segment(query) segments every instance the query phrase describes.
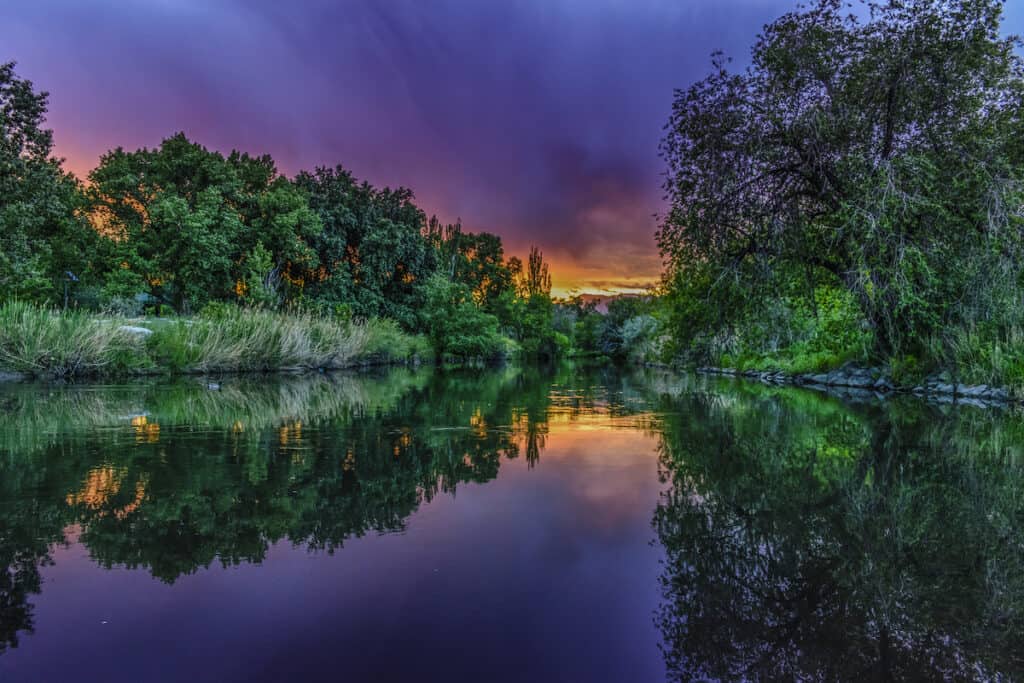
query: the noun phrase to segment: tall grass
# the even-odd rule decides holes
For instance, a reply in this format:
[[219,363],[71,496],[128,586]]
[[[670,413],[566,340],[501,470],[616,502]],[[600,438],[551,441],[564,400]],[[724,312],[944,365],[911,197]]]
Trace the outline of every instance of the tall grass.
[[1004,385],[1019,390],[1024,387],[1024,328],[1014,324],[998,330],[995,326],[972,325],[964,328],[952,328],[928,339],[926,351],[932,367],[924,367],[922,371],[936,368],[948,370],[956,381],[972,384]]
[[78,311],[59,311],[16,301],[0,304],[0,368],[38,375],[44,374],[63,377],[101,373],[128,365],[144,365],[142,343],[138,336],[122,328],[124,321],[117,318],[101,319]]
[[146,343],[158,365],[176,371],[263,371],[277,369],[333,369],[351,366],[356,359],[363,354],[369,341],[369,331],[365,325],[332,319],[319,314],[300,312],[281,313],[268,310],[223,307],[211,316],[182,320],[159,326]]
[[178,373],[329,369],[350,367],[363,361],[394,362],[429,356],[429,346],[423,338],[405,334],[392,321],[353,322],[311,312],[288,312],[221,306],[198,318],[137,323],[153,330],[147,338],[124,328],[128,321],[118,316],[102,318],[78,311],[60,311],[17,302],[0,305],[0,369],[66,378],[75,376],[123,374],[154,369]]

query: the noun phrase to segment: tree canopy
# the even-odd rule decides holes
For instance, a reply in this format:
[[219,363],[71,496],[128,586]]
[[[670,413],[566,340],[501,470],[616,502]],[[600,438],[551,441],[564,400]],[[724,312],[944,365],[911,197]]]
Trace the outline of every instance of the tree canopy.
[[661,150],[669,168],[665,187],[671,203],[657,236],[667,267],[667,290],[696,303],[695,328],[719,327],[749,310],[759,294],[779,297],[779,280],[835,284],[851,294],[873,333],[877,352],[905,352],[945,327],[1006,315],[1017,308],[1021,281],[1021,248],[1022,74],[1017,39],[1001,35],[1002,0],[895,0],[866,3],[855,13],[842,0],[822,0],[768,24],[754,46],[750,67],[736,73],[722,55],[716,55],[712,75],[677,94]]
[[550,274],[539,249],[531,252],[526,270],[519,259],[506,257],[501,237],[487,232],[473,233],[426,216],[409,188],[377,188],[339,165],[301,172],[292,179],[280,172],[271,157],[212,150],[178,132],[154,147],[130,151],[119,147],[103,155],[83,186],[53,155],[53,134],[45,125],[47,95],[16,75],[13,63],[0,65],[0,297],[133,314],[146,307],[188,315],[212,304],[234,303],[264,307],[297,307],[346,318],[384,318],[396,321],[405,331],[430,333],[438,351],[457,355],[503,353],[514,346],[501,338],[511,335],[532,353],[552,354]]

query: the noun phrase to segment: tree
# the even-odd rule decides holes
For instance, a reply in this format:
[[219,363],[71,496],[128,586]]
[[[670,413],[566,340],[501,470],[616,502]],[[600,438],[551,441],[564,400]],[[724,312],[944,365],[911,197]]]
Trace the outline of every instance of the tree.
[[43,127],[47,108],[48,93],[35,91],[32,82],[16,76],[13,63],[0,64],[0,298],[13,297],[38,301],[58,301],[69,270],[82,279],[90,269],[95,243],[94,234],[76,214],[81,205],[80,184],[61,168],[61,161],[53,157],[53,132]]
[[435,273],[426,284],[425,327],[436,352],[440,355],[446,354],[468,358],[493,358],[503,355],[506,350],[501,337],[498,333],[498,322],[495,317],[482,311],[473,300],[472,293],[467,285],[449,280],[441,273]]
[[842,0],[819,0],[809,9],[787,14],[766,27],[753,49],[751,67],[743,73],[732,73],[721,55],[715,57],[713,74],[686,90],[677,92],[662,149],[669,168],[665,186],[672,204],[658,231],[658,243],[667,263],[666,284],[669,289],[692,273],[708,282],[701,295],[725,317],[742,314],[744,306],[728,308],[740,285],[746,294],[758,294],[778,274],[838,283],[854,295],[874,333],[877,351],[886,354],[906,350],[945,325],[959,324],[1008,311],[999,288],[1019,286],[1021,258],[1022,65],[1014,51],[1019,41],[1000,36],[1002,0],[894,0],[867,4],[864,15],[846,14]]
[[320,269],[311,283],[310,297],[332,303],[350,303],[358,316],[390,316],[408,329],[416,329],[422,302],[422,285],[436,268],[435,256],[424,238],[426,216],[413,202],[413,193],[406,188],[378,190],[366,182],[359,184],[349,172],[339,166],[333,169],[321,168],[312,173],[304,172],[297,176],[295,184],[308,195],[311,207],[325,228],[312,243],[319,257]]
[[294,297],[318,265],[317,256],[310,244],[322,229],[318,216],[309,208],[304,192],[279,175],[270,156],[256,157],[234,152],[226,158],[178,134],[163,141],[159,148],[125,152],[121,147],[106,154],[90,175],[90,213],[97,231],[107,238],[104,245],[110,270],[127,269],[152,295],[183,311],[196,310],[207,302],[233,300],[237,295],[238,285],[247,275],[244,257],[260,244],[270,253],[274,267],[289,290],[282,293]]
[[531,248],[526,267],[522,267],[517,261],[515,267],[518,272],[517,283],[518,300],[513,309],[515,336],[527,356],[554,357],[562,348],[568,345],[568,338],[564,335],[556,336],[553,327],[554,305],[550,295],[551,287],[551,279],[547,265],[540,250],[535,246]]

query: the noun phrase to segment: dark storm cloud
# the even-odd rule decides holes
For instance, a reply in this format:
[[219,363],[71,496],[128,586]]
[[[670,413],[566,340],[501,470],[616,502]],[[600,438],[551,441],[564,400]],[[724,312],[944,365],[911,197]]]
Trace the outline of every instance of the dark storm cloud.
[[114,146],[152,146],[179,129],[211,147],[271,153],[285,172],[340,163],[373,183],[411,186],[428,212],[502,234],[514,252],[537,242],[554,261],[560,280],[634,282],[655,278],[660,266],[653,242],[654,214],[662,207],[657,146],[675,87],[684,87],[706,73],[710,53],[720,47],[743,63],[762,24],[795,6],[795,0],[543,0],[512,2],[436,0],[375,0],[284,2],[277,0],[6,0],[0,7],[0,60],[17,59],[23,73],[51,92],[51,120],[61,152],[76,171],[91,167],[100,153]]

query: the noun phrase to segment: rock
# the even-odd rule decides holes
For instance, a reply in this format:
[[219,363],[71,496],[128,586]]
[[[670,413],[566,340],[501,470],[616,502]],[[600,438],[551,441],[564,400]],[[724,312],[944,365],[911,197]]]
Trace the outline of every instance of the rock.
[[123,325],[118,328],[121,331],[129,333],[141,338],[147,337],[153,334],[153,331],[147,328],[137,326]]
[[858,374],[847,376],[847,385],[852,387],[861,388],[868,388],[874,386],[875,382],[873,378],[868,373],[858,373]]
[[22,381],[27,378],[23,373],[6,371],[0,371],[0,383],[7,382],[17,382]]
[[219,391],[221,387],[218,383],[211,382],[207,384],[207,389],[208,389],[212,391]]
[[964,385],[957,385],[957,394],[968,397],[983,397],[989,393],[990,389],[987,385],[968,386]]
[[937,393],[944,394],[953,394],[955,391],[954,385],[946,383],[941,383],[933,386],[933,390]]
[[987,396],[987,398],[998,401],[1008,401],[1010,397],[1008,391],[1004,389],[999,388],[997,389],[991,389]]
[[887,392],[891,391],[895,388],[893,384],[887,379],[883,377],[879,377],[873,384],[873,388],[878,391],[882,391]]
[[819,374],[815,375],[804,375],[808,382],[815,384],[826,385],[829,383],[829,375],[825,374]]
[[991,404],[983,400],[976,398],[964,398],[959,401],[959,405],[967,406],[971,406],[977,408],[988,408]]

